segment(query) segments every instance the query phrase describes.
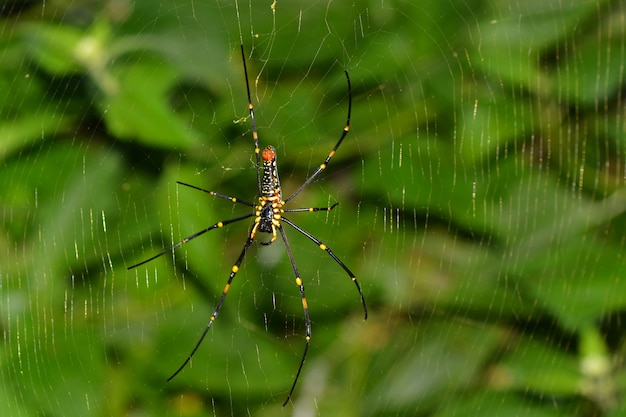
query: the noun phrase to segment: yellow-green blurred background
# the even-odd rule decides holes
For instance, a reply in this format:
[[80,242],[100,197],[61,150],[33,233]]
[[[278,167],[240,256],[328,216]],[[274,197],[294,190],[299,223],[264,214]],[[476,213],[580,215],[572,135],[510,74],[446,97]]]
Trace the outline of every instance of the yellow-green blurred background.
[[[625,125],[626,7],[621,0],[358,1],[84,0],[3,1],[0,5],[0,298],[0,407],[4,416],[24,416],[620,416],[625,412],[624,327],[626,300],[626,164]],[[255,202],[257,188],[251,130],[239,44],[244,44],[261,146],[276,146],[284,193],[293,192],[326,156],[343,130],[349,100],[344,69],[352,79],[352,129],[326,171],[287,207],[340,205],[330,213],[294,213],[288,217],[329,245],[359,278],[371,313],[365,322],[357,292],[343,270],[314,244],[285,225],[307,293],[314,338],[293,401],[282,408],[304,348],[304,325],[299,293],[282,243],[251,248],[211,331],[189,366],[170,382],[165,381],[186,357],[206,325],[251,225],[249,220],[215,230],[146,265],[127,272],[127,267],[218,221],[245,214],[249,208],[175,184],[178,180]]]

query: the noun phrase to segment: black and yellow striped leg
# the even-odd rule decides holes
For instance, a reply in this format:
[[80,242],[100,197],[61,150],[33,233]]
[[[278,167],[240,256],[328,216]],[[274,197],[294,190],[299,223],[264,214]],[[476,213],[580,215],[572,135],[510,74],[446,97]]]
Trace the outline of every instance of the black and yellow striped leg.
[[315,237],[288,219],[282,216],[281,221],[283,221],[292,227],[300,233],[305,236],[316,244],[319,248],[323,250],[335,260],[335,262],[341,266],[355,284],[359,294],[363,306],[364,312],[364,319],[366,320],[368,316],[367,308],[365,300],[360,286],[356,277],[352,271],[338,258],[330,248]]
[[290,246],[285,232],[282,227],[278,227],[286,249],[295,277],[295,283],[299,287],[304,315],[305,326],[306,330],[305,337],[305,348],[295,377],[292,386],[286,399],[282,406],[284,406],[288,403],[292,396],[303,367],[311,341],[311,324],[304,286],[297,267],[293,253]]
[[346,123],[337,142],[325,159],[323,163],[319,165],[315,171],[309,176],[299,188],[284,200],[284,204],[290,201],[294,198],[307,186],[324,170],[325,170],[330,161],[345,138],[350,130],[351,109],[352,103],[352,94],[350,78],[348,72],[344,71],[346,77],[348,88],[348,106]]
[[213,323],[216,319],[219,313],[223,303],[230,288],[232,282],[237,273],[247,251],[254,241],[254,226],[240,254],[232,268],[229,277],[214,311],[211,316],[208,323],[199,339],[191,352],[183,363],[166,381],[170,381],[180,373],[191,360],[206,336]]
[[336,202],[332,206],[326,207],[317,207],[303,208],[285,209],[284,208],[283,213],[287,213],[306,212],[329,211],[333,210],[333,209],[340,203]]
[[254,213],[251,213],[231,219],[223,221],[218,222],[213,225],[191,235],[186,237],[174,245],[141,262],[133,265],[127,268],[127,270],[130,270],[145,264],[161,256],[173,251],[177,248],[202,235],[213,229],[220,228],[232,223],[246,219],[254,216]]
[[208,190],[186,183],[179,181],[177,181],[178,184],[197,190],[201,191],[210,195],[214,197],[225,199],[230,201],[234,203],[245,205],[251,207],[255,207],[255,205],[247,201],[239,199],[239,198],[226,195],[213,191]]
[[251,125],[253,140],[254,142],[257,174],[258,196],[262,196],[261,189],[261,165],[260,150],[258,138],[258,134],[256,125],[254,109],[252,102],[246,62],[244,49],[243,45],[240,45],[241,53],[243,62],[246,87],[248,102],[248,109],[251,121]]

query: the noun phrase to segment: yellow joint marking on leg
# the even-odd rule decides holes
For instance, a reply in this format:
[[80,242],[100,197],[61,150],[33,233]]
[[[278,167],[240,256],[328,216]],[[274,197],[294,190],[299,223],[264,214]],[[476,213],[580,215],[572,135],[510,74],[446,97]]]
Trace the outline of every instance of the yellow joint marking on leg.
[[351,279],[354,283],[357,279],[356,277],[352,277]]
[[321,164],[320,166],[320,170],[321,168],[322,170],[326,168],[326,164]]
[[296,277],[295,281],[298,286],[301,286],[303,283],[300,277]]
[[350,130],[350,126],[346,125],[344,128],[344,131],[347,132]]
[[217,227],[219,228],[223,227],[223,221],[222,223],[221,221],[217,223]]
[[231,272],[235,273],[238,272],[239,268],[238,266],[234,265],[231,270]]
[[212,322],[215,321],[216,318],[213,314],[210,318],[211,323]]
[[305,339],[306,341],[310,341],[311,339],[311,337],[310,336],[306,336]]
[[319,245],[320,249],[325,250],[327,250],[327,246],[326,245],[322,243],[322,244]]

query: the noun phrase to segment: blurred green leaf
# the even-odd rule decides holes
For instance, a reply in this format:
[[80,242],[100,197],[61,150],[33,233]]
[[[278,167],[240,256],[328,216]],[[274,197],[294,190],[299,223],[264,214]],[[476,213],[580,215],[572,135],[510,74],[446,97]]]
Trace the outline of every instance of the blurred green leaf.
[[470,417],[475,416],[478,411],[482,417],[497,417],[505,415],[543,417],[570,416],[572,412],[561,410],[553,404],[534,404],[522,395],[512,393],[484,391],[476,395],[451,401],[443,405],[443,410],[435,415],[437,417]]
[[176,80],[175,71],[167,66],[145,59],[138,64],[120,66],[113,72],[119,84],[116,92],[104,98],[100,105],[104,117],[110,130],[120,138],[139,140],[147,144],[160,147],[169,147],[183,149],[198,143],[200,139],[190,128],[184,126],[172,111],[167,101],[167,93]]
[[65,75],[78,72],[82,69],[77,59],[76,51],[85,34],[84,30],[72,26],[66,25],[40,24],[24,24],[20,26],[20,33],[23,37],[28,51],[35,60],[47,71],[56,75]]
[[499,364],[491,370],[493,382],[499,389],[534,393],[538,395],[562,397],[570,395],[575,395],[579,393],[580,379],[576,357],[562,352],[552,341],[524,340],[516,342],[514,350]]

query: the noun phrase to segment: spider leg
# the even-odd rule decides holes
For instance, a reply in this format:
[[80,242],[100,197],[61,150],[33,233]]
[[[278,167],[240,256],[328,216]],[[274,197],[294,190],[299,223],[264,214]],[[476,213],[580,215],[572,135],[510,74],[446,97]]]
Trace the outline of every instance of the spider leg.
[[225,226],[229,224],[249,218],[254,216],[254,213],[251,213],[231,219],[223,221],[218,222],[202,230],[184,238],[181,241],[170,247],[143,261],[133,265],[127,268],[127,270],[130,270],[145,264],[157,258],[173,251],[177,248],[202,235],[211,230]]
[[354,283],[355,284],[362,302],[364,313],[364,320],[366,320],[368,316],[367,308],[365,300],[359,283],[356,277],[352,271],[335,255],[331,248],[309,233],[288,219],[282,216],[281,221],[283,221],[292,227],[297,231],[309,239],[316,244],[319,248],[323,250],[334,259],[337,264],[341,266]]
[[236,197],[229,196],[213,191],[208,190],[186,183],[179,181],[177,181],[178,184],[194,189],[201,191],[210,195],[214,197],[225,199],[230,201],[234,203],[245,205],[251,207],[255,207],[254,204],[247,201],[241,200]]
[[261,189],[261,165],[260,150],[258,138],[258,133],[255,120],[254,107],[252,103],[246,62],[244,48],[242,44],[240,46],[244,70],[245,79],[248,102],[248,108],[251,121],[251,125],[253,140],[254,142],[257,174],[258,196],[262,196]]
[[248,238],[239,256],[231,269],[229,277],[218,302],[210,318],[208,323],[199,339],[186,359],[182,364],[167,380],[169,382],[181,372],[191,360],[206,336],[213,323],[216,319],[219,313],[223,303],[230,288],[232,282],[237,273],[247,251],[254,241],[254,237],[256,230],[256,225],[252,227],[252,228]]
[[283,212],[285,213],[306,212],[328,211],[330,211],[336,207],[339,203],[337,202],[332,205],[333,206],[323,207],[318,207],[302,208],[284,209]]
[[308,305],[305,294],[304,286],[299,273],[292,250],[290,246],[285,232],[282,227],[277,227],[284,242],[285,246],[295,277],[295,283],[299,287],[304,315],[306,332],[305,341],[305,348],[294,380],[288,395],[283,405],[283,407],[288,403],[292,396],[303,367],[311,341],[311,323],[309,314]]
[[346,123],[345,127],[343,129],[339,139],[326,158],[323,163],[319,165],[315,171],[311,174],[297,190],[284,200],[284,203],[287,203],[294,198],[307,186],[325,169],[348,133],[350,129],[350,124],[352,100],[351,82],[347,71],[344,71],[347,80],[348,88],[348,107]]

